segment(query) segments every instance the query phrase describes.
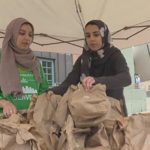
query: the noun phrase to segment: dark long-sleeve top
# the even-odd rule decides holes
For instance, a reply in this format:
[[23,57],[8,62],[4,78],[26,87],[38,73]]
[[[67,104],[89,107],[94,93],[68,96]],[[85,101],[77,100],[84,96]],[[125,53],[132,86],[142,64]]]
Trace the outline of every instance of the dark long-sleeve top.
[[[89,76],[91,76],[95,78],[96,84],[98,83],[105,84],[106,86],[106,94],[111,97],[118,99],[118,100],[123,99],[124,99],[123,90],[124,87],[130,85],[131,83],[131,79],[128,66],[127,65],[126,61],[122,53],[116,47],[112,47],[111,49],[105,51],[104,54],[104,58],[100,58],[99,56],[92,53],[90,55],[91,59],[92,57],[91,66],[89,70]],[[67,77],[62,83],[62,84],[58,86],[51,89],[49,90],[53,91],[56,94],[63,95],[67,90],[70,85],[77,85],[80,81],[81,73],[81,61],[83,53],[77,60],[74,65],[72,70]]]

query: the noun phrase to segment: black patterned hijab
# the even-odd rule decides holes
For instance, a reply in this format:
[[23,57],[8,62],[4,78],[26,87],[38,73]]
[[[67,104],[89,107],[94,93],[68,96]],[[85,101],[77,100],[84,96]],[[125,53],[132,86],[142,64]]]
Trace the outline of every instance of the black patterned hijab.
[[111,48],[113,45],[110,43],[112,42],[111,37],[109,30],[107,26],[103,21],[99,20],[92,20],[88,22],[85,26],[85,28],[89,25],[95,25],[99,28],[101,37],[102,37],[102,47],[96,51],[94,51],[90,50],[90,49],[87,44],[86,39],[85,40],[85,44],[83,50],[83,52],[81,58],[81,80],[86,76],[90,75],[89,74],[89,69],[91,66],[92,56],[95,55],[101,59],[101,62],[105,61],[105,60],[107,56],[106,56],[109,52]]
[[[95,25],[99,28],[101,37],[102,37],[102,46],[98,51],[102,49],[105,49],[107,46],[107,48],[112,46],[111,41],[112,43],[111,36],[109,30],[107,26],[103,21],[99,20],[92,20],[88,22],[85,26],[85,28],[89,25]],[[91,49],[88,48],[88,46],[85,38],[85,47],[84,47],[87,51]]]

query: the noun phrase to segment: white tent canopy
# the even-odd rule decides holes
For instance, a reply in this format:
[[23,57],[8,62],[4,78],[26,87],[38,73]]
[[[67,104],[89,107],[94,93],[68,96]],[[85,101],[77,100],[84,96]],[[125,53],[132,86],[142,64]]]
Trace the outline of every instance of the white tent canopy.
[[[120,48],[125,48],[144,43],[150,42],[150,0],[0,0],[0,48],[2,41],[4,35],[7,24],[13,19],[19,17],[23,17],[29,20],[34,26],[36,35],[34,41],[35,42],[32,46],[32,49],[36,51],[47,51],[65,53],[80,54],[82,51],[83,42],[84,36],[83,27],[89,20],[94,19],[100,19],[104,21],[108,26],[112,34],[121,29],[127,26],[133,28],[126,30],[122,30],[112,36],[114,40],[113,41],[116,46]],[[73,41],[71,45],[64,42],[65,41]],[[133,36],[132,35],[141,30],[143,31]],[[135,28],[135,24],[139,28]],[[132,37],[127,40],[131,35]]]

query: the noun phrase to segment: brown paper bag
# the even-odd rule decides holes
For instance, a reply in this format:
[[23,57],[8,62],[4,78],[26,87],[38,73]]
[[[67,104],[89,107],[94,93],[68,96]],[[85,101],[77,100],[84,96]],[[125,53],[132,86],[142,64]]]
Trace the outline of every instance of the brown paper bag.
[[127,122],[127,124],[125,128],[124,127],[125,137],[125,143],[121,150],[149,150],[150,146],[150,117],[150,113],[144,113],[146,114],[141,114],[133,115],[131,116],[126,118]]
[[44,93],[38,96],[33,96],[32,99],[31,104],[29,108],[28,114],[28,118],[30,122],[30,124],[33,124],[35,128],[30,131],[38,140],[40,144],[42,150],[55,150],[58,140],[58,138],[56,134],[57,130],[56,126],[53,123],[53,116],[57,107],[58,104],[61,98],[61,96],[53,94],[54,95],[46,94],[48,93]]
[[35,137],[35,136],[30,133],[30,130],[33,126],[29,124],[20,124],[21,119],[19,115],[15,114],[8,119],[4,119],[0,120],[0,149],[7,150],[41,150],[41,149],[38,142]]
[[98,84],[88,91],[85,91],[81,84],[79,85],[77,90],[76,90],[70,95],[68,103],[70,111],[74,121],[75,121],[75,126],[78,127],[89,127],[96,126],[101,122],[103,121],[107,114],[110,109],[111,106],[107,96],[106,95],[106,88],[104,85]]

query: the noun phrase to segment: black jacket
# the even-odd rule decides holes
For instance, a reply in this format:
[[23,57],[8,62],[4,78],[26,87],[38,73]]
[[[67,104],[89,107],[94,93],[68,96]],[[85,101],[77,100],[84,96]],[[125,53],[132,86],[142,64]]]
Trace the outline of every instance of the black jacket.
[[[107,85],[106,86],[106,94],[111,97],[118,99],[118,100],[123,99],[124,99],[123,92],[123,88],[128,85],[131,84],[131,78],[129,73],[129,69],[128,67],[125,59],[121,52],[117,48],[113,47],[109,48],[111,49],[106,49],[104,53],[104,57],[102,58],[100,58],[98,54],[91,52],[87,54],[91,57],[91,62],[89,70],[89,75],[95,78],[96,83],[99,83]],[[83,69],[83,67],[81,63],[82,58],[85,54],[84,52],[77,60],[73,67],[73,69],[69,74],[62,84],[57,87],[52,88],[51,90],[56,94],[63,95],[67,90],[70,85],[77,85],[80,81],[81,74]]]

